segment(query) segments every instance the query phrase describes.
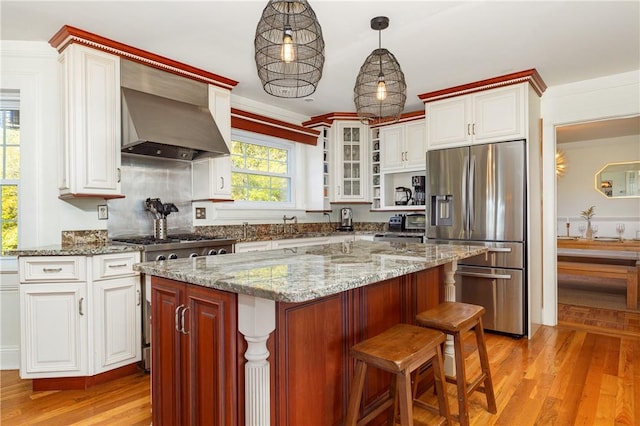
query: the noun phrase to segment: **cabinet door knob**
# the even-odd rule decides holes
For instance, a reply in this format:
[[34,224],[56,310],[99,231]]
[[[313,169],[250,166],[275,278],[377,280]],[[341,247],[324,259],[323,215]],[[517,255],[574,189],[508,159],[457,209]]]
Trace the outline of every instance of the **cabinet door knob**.
[[78,303],[79,307],[78,305],[79,311],[79,315],[84,316],[83,308],[83,304],[84,298],[80,298],[79,302]]
[[120,183],[121,181],[121,168],[117,168],[117,183]]
[[471,135],[471,131],[470,129],[471,125],[472,124],[468,123],[467,128],[467,134],[470,135]]
[[475,127],[476,129],[476,124],[474,123],[472,126],[472,134],[474,135],[476,134]]
[[136,290],[137,296],[137,306],[140,306],[141,304],[141,294],[140,290]]
[[224,189],[224,177],[220,177],[221,184],[220,185],[220,189]]

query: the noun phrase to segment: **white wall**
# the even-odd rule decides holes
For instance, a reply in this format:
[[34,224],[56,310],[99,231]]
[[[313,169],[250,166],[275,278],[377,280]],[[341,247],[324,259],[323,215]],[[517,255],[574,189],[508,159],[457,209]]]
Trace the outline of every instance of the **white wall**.
[[556,146],[555,131],[556,126],[610,118],[630,116],[640,114],[640,70],[548,88],[542,99],[543,135],[543,178],[546,191],[543,196],[543,221],[544,225],[543,264],[544,303],[542,317],[543,324],[554,326],[557,322],[556,232],[556,192],[555,159]]
[[616,236],[615,227],[617,223],[624,223],[626,228],[624,238],[635,238],[636,231],[640,229],[640,198],[608,198],[595,189],[595,175],[605,164],[615,162],[640,161],[640,134],[638,135],[560,144],[558,148],[565,153],[567,166],[565,174],[557,179],[557,195],[558,232],[561,236],[566,234],[566,221],[569,217],[571,235],[579,235],[578,223],[585,221],[580,216],[580,212],[591,206],[595,206],[595,215],[591,223],[598,225],[598,236]]

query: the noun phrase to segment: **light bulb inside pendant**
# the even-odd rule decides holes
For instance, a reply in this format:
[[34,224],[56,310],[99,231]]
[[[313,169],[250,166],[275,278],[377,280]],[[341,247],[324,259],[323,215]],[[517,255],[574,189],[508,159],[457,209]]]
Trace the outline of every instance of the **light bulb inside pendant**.
[[384,75],[380,74],[378,77],[378,80],[376,92],[376,97],[378,101],[383,101],[386,99],[387,95],[386,84],[384,79]]
[[292,35],[294,33],[290,27],[285,27],[284,31],[282,47],[281,48],[281,59],[286,63],[292,63],[295,59],[295,54]]

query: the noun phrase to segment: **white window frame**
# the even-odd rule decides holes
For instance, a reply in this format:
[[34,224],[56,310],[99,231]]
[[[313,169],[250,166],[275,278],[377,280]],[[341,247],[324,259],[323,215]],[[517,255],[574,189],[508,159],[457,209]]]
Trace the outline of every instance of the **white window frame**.
[[[289,189],[289,202],[276,202],[254,201],[236,200],[234,203],[237,208],[256,209],[260,210],[265,209],[291,209],[295,208],[296,202],[296,143],[283,139],[242,130],[232,129],[232,141],[236,141],[287,150],[288,154],[288,158],[287,162],[288,172],[286,176],[289,180],[290,184]],[[232,162],[232,175],[237,169],[234,168]]]
[[[0,109],[4,110],[7,109],[11,109],[20,111],[20,90],[15,90],[15,93],[5,93],[0,95]],[[14,185],[17,187],[18,197],[18,241],[20,241],[21,231],[22,226],[21,225],[21,194],[20,179],[5,179],[0,175],[0,183],[3,185]],[[15,256],[3,256],[0,249],[0,258],[11,259],[15,259]],[[20,152],[21,158],[23,154],[22,143],[20,145]],[[20,165],[22,170],[22,159]],[[13,91],[14,89],[9,89]]]

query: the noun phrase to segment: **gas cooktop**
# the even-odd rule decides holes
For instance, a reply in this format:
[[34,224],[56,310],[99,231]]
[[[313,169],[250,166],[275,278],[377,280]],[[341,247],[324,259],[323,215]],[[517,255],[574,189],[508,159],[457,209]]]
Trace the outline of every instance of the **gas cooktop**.
[[227,241],[228,239],[220,237],[200,235],[196,234],[171,234],[173,235],[168,235],[166,239],[159,239],[152,236],[134,236],[113,238],[112,241],[140,245],[150,245],[174,243],[197,241],[208,242],[223,241]]

